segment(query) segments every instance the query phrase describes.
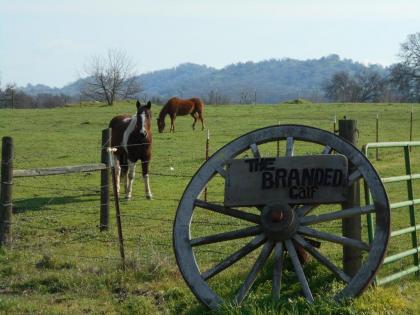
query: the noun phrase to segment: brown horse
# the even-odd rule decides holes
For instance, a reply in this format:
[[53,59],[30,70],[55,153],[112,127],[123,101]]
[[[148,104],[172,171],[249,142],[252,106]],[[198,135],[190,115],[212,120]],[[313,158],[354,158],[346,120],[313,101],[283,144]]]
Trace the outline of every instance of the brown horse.
[[175,122],[177,115],[182,116],[190,114],[194,119],[192,126],[193,130],[195,129],[195,125],[197,121],[197,118],[201,120],[202,126],[202,130],[204,130],[203,111],[204,113],[204,104],[199,98],[181,99],[174,97],[167,102],[160,112],[159,116],[157,120],[158,128],[159,132],[162,133],[165,127],[165,119],[166,115],[169,115],[171,120],[171,126],[170,131],[175,132]]
[[112,130],[111,146],[115,149],[114,154],[114,160],[116,172],[117,186],[118,195],[120,190],[120,176],[125,178],[125,187],[126,199],[130,199],[132,194],[132,188],[135,172],[135,163],[140,159],[142,164],[142,172],[145,188],[146,199],[152,199],[152,195],[149,182],[148,167],[151,156],[152,143],[151,120],[152,113],[150,109],[151,105],[150,101],[145,105],[142,106],[138,100],[136,104],[137,112],[134,116],[128,115],[120,115],[116,116],[110,121],[109,126]]

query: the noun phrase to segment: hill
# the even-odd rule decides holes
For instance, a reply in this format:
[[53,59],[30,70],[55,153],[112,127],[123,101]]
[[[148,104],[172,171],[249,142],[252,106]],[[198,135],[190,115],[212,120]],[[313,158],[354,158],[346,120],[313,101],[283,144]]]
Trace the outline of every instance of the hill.
[[[221,69],[189,63],[182,64],[174,68],[156,71],[139,75],[138,79],[144,88],[143,96],[150,98],[154,97],[165,100],[173,96],[186,97],[198,96],[207,100],[211,97],[218,97],[225,103],[231,102],[236,103],[253,103],[256,95],[257,103],[272,103],[281,102],[289,99],[304,98],[314,101],[321,101],[325,99],[322,90],[323,83],[338,71],[345,71],[351,74],[357,73],[367,68],[373,69],[384,75],[388,69],[378,65],[367,66],[349,59],[342,59],[337,55],[330,55],[319,59],[299,60],[287,58],[283,59],[272,59],[259,62],[250,62],[231,64]],[[41,85],[29,85],[22,90],[32,95],[41,93],[63,94],[74,96],[79,94],[80,88],[83,83],[83,78],[61,88],[51,88]]]

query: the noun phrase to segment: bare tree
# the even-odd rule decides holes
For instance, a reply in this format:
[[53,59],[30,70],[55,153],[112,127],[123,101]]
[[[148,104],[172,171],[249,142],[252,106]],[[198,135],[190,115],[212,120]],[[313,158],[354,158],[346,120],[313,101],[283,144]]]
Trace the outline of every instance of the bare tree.
[[391,70],[390,81],[393,86],[397,91],[402,101],[419,102],[420,100],[420,32],[408,35],[407,40],[401,44],[401,49],[399,55],[401,59],[401,62],[393,66]]
[[114,101],[120,99],[125,99],[134,97],[142,91],[141,86],[135,76],[134,65],[131,59],[127,56],[125,52],[118,50],[109,50],[106,57],[96,55],[91,57],[89,61],[85,66],[85,73],[87,76],[86,82],[81,92],[84,96],[97,101],[104,101],[109,105],[113,105]]
[[408,35],[406,41],[401,44],[401,50],[399,55],[401,58],[404,65],[415,70],[413,74],[415,76],[420,77],[420,32]]
[[331,79],[324,84],[324,89],[326,97],[333,101],[344,102],[377,102],[383,99],[386,81],[378,72],[367,69],[365,70],[353,76],[346,72],[339,72],[334,74]]

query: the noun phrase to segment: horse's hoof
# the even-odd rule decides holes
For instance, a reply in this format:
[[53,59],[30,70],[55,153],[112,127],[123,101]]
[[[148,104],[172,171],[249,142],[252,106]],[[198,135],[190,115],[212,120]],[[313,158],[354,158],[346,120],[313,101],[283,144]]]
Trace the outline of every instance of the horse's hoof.
[[151,194],[147,194],[146,197],[146,199],[151,200],[153,199],[153,195]]
[[131,196],[125,196],[125,200],[127,201],[131,200]]

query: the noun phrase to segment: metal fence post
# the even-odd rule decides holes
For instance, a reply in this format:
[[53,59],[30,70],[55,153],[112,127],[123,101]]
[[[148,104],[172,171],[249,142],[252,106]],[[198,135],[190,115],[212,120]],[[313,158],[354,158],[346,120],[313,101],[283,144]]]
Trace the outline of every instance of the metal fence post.
[[13,139],[10,137],[2,137],[2,148],[1,171],[1,186],[0,209],[0,246],[11,244],[12,240],[12,230],[11,226],[12,216],[12,195],[13,173],[13,158],[14,154],[13,149]]
[[110,167],[109,154],[107,149],[110,147],[111,135],[111,129],[107,128],[102,130],[101,163],[105,163],[108,168],[101,170],[101,181],[100,183],[101,187],[100,210],[100,231],[108,230],[109,226],[109,208],[110,196],[109,192],[110,178]]
[[[357,273],[361,266],[361,250],[345,246],[343,248],[343,266],[344,272],[350,276],[353,276]],[[361,216],[347,218],[342,220],[342,232],[343,236],[358,240],[361,240]],[[357,120],[339,120],[339,136],[345,139],[355,145],[357,144]],[[357,181],[349,187],[348,198],[346,202],[342,204],[343,209],[360,206],[360,182]],[[349,173],[352,173],[354,169],[354,165],[349,165]]]
[[[407,194],[408,200],[414,201],[414,192],[411,166],[411,162],[410,151],[409,146],[404,146],[404,155],[406,174],[410,176],[410,179],[407,180]],[[409,205],[409,210],[410,224],[415,230],[411,233],[412,248],[418,249],[417,231],[416,225],[415,206],[414,204]],[[418,250],[413,255],[413,262],[415,266],[419,266],[419,254]],[[420,275],[419,271],[417,271],[416,274],[418,276]]]
[[[379,142],[379,114],[377,114],[376,117],[376,142]],[[378,162],[379,158],[379,150],[380,149],[376,148],[376,159]]]
[[[206,162],[209,158],[209,150],[210,134],[209,129],[207,129],[206,148],[205,146],[205,160]],[[206,185],[204,192],[204,200],[207,201],[207,196],[208,190]]]

